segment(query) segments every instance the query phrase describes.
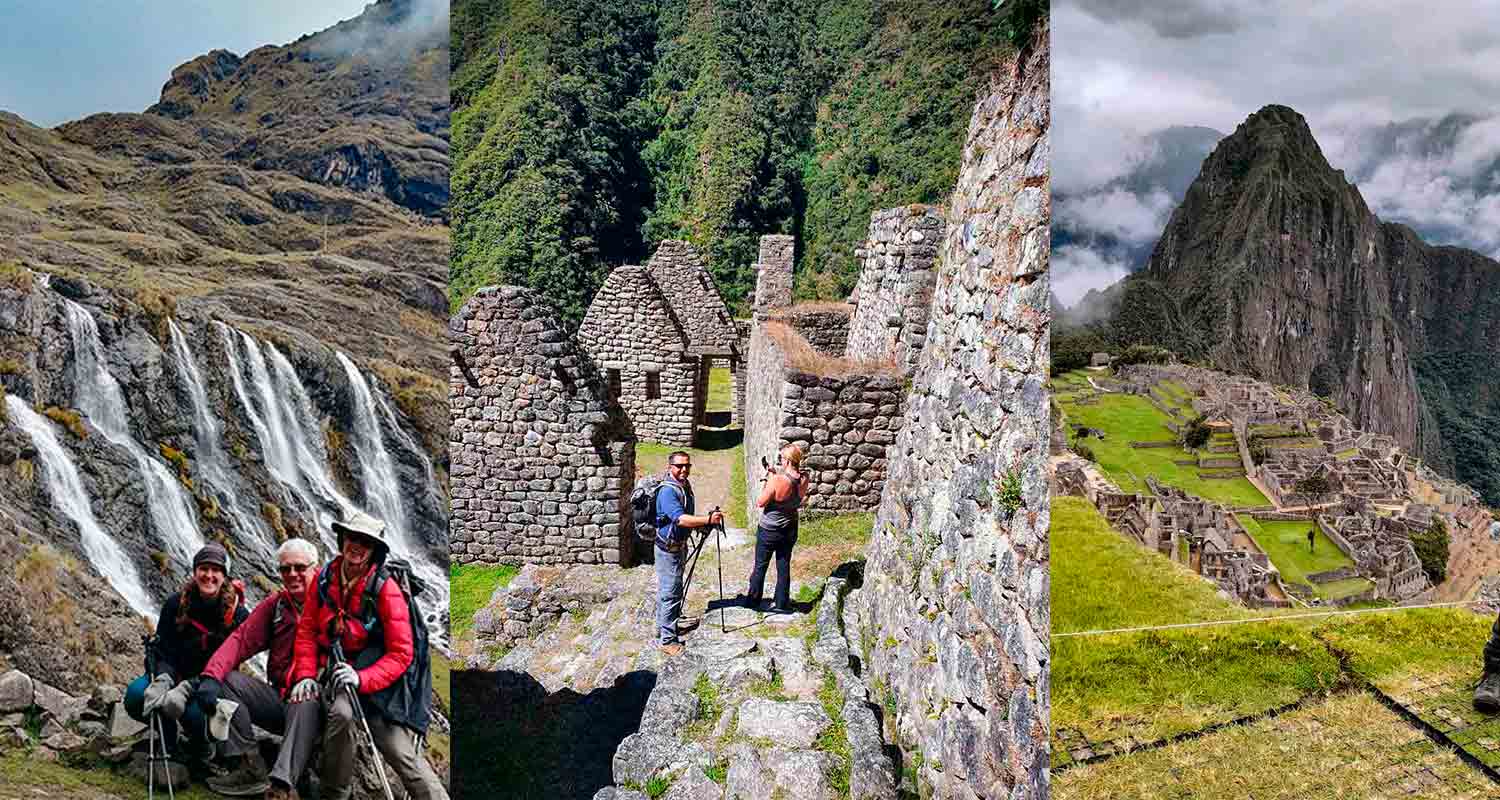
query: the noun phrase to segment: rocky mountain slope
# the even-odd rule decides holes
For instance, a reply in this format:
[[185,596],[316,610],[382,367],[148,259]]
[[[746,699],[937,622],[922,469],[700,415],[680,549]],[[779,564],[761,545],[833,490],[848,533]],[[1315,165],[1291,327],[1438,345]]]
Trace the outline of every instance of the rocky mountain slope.
[[318,538],[330,516],[356,504],[388,518],[403,550],[437,586],[429,600],[437,623],[446,604],[446,396],[442,381],[447,257],[447,10],[425,0],[379,0],[358,17],[287,45],[262,47],[242,56],[216,50],[175,69],[157,104],[141,114],[98,114],[48,130],[0,113],[0,384],[6,396],[0,429],[0,508],[21,528],[107,580],[121,598],[116,613],[155,604],[185,573],[192,549],[209,538],[229,543],[256,598],[271,584],[274,545],[288,534]]
[[1362,429],[1390,434],[1443,471],[1479,489],[1490,503],[1500,502],[1500,427],[1500,399],[1493,387],[1499,374],[1500,264],[1464,248],[1429,246],[1406,226],[1383,222],[1369,210],[1358,189],[1327,163],[1305,120],[1291,108],[1272,105],[1252,115],[1216,147],[1163,232],[1146,267],[1095,298],[1107,322],[1095,329],[1115,344],[1148,343],[1167,347],[1186,357],[1276,383],[1307,387],[1332,400]]

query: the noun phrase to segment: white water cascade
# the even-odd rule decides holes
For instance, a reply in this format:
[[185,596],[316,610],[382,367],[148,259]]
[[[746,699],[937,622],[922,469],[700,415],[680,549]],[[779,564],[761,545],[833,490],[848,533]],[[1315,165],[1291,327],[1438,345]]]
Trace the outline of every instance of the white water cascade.
[[[336,352],[336,356],[346,372],[354,398],[354,417],[355,449],[360,466],[366,500],[376,514],[386,522],[394,552],[408,559],[417,573],[428,585],[427,607],[430,621],[434,621],[448,606],[448,576],[431,560],[429,555],[414,543],[408,526],[405,505],[401,495],[401,480],[394,461],[385,445],[380,423],[380,412],[370,387],[357,366],[343,352]],[[434,630],[434,638],[441,634]]]
[[80,476],[68,453],[58,439],[51,423],[32,409],[26,402],[14,395],[6,395],[5,402],[9,417],[19,428],[30,436],[38,451],[47,487],[53,506],[78,526],[83,550],[90,563],[124,598],[137,613],[149,616],[156,612],[150,596],[125,551],[103,528],[94,515]]
[[184,564],[190,564],[193,556],[205,543],[197,526],[190,498],[166,465],[151,456],[146,448],[132,436],[129,426],[129,411],[119,384],[106,367],[97,325],[90,313],[76,302],[63,299],[73,344],[75,388],[74,404],[110,442],[126,449],[136,460],[146,488],[148,509],[155,529],[169,550]]
[[215,494],[224,512],[235,528],[256,540],[268,556],[274,551],[275,543],[270,532],[257,516],[246,513],[239,501],[240,483],[234,478],[228,457],[222,446],[223,427],[210,408],[202,374],[183,334],[174,321],[168,320],[170,336],[178,373],[192,405],[197,462],[201,475],[200,481],[217,490]]

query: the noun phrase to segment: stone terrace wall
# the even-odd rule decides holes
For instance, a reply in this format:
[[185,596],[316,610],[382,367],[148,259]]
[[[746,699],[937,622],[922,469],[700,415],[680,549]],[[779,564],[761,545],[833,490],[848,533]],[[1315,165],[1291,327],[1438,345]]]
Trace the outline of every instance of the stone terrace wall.
[[[975,109],[949,217],[927,341],[917,368],[869,549],[860,618],[862,640],[872,644],[865,672],[888,696],[877,699],[894,707],[901,747],[924,754],[919,777],[934,797],[1039,799],[1047,796],[1049,705],[1048,485],[1047,476],[1048,263],[1050,202],[1048,183],[1049,59],[1045,27],[1017,63],[1004,64]],[[1003,480],[1018,474],[1021,501],[1013,513],[1001,503]]]
[[862,360],[881,360],[893,357],[908,375],[914,368],[926,336],[939,249],[945,224],[940,207],[912,205],[873,212],[868,239],[857,253],[863,260],[860,277],[855,292],[858,302],[851,322],[846,353],[851,358]]
[[[618,401],[631,421],[636,438],[677,446],[692,446],[699,405],[699,358],[689,353],[689,342],[684,327],[646,268],[635,266],[620,266],[611,273],[595,297],[577,333],[578,343],[593,362],[608,386],[612,370],[618,370],[620,379]],[[650,397],[650,382],[655,381],[655,398]]]
[[835,357],[842,357],[846,352],[850,322],[854,307],[846,304],[835,304],[820,303],[794,306],[775,314],[775,318],[791,326],[811,345],[821,353]]
[[894,443],[901,418],[901,379],[876,372],[821,376],[789,368],[785,352],[765,326],[772,321],[757,323],[752,334],[748,368],[745,448],[746,474],[753,480],[746,498],[752,527],[758,522],[759,511],[754,502],[760,488],[761,456],[774,463],[779,448],[792,442],[804,450],[804,468],[811,485],[803,508],[804,514],[870,511],[877,507],[886,476],[888,448]]
[[695,353],[729,355],[737,350],[738,332],[725,303],[708,273],[705,260],[688,242],[677,240],[663,241],[648,263],[647,269],[685,329],[691,349]]
[[481,288],[449,322],[453,363],[450,368],[451,558],[456,563],[614,563],[629,560],[633,551],[626,509],[634,478],[634,444],[626,420],[609,401],[606,387],[585,355],[578,351],[553,313],[527,289],[507,286]]

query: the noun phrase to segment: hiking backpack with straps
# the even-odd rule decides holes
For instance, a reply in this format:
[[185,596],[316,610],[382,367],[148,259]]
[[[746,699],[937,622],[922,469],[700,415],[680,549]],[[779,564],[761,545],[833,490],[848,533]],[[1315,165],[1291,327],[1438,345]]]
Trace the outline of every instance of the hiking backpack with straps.
[[643,542],[655,542],[658,537],[656,499],[659,489],[664,486],[670,486],[678,493],[684,508],[688,505],[686,495],[681,487],[656,475],[648,475],[638,480],[629,498],[632,522],[638,539]]
[[[376,611],[378,594],[387,577],[395,580],[406,602],[412,633],[413,658],[401,678],[389,686],[364,698],[388,720],[404,726],[424,735],[431,720],[432,676],[429,649],[429,630],[416,600],[427,588],[426,583],[413,572],[408,561],[388,556],[372,573],[364,586],[358,619],[368,633],[370,643],[350,660],[356,669],[365,669],[384,655],[384,634]],[[325,605],[332,605],[329,587],[331,569],[325,569],[318,579],[318,594]]]

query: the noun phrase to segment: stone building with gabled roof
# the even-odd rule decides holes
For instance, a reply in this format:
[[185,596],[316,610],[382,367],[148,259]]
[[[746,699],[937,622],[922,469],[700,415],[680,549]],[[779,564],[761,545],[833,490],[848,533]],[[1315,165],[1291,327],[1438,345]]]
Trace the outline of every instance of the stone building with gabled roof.
[[693,446],[698,426],[705,422],[709,374],[716,358],[726,362],[736,383],[739,378],[739,332],[700,255],[687,241],[664,241],[646,266],[618,266],[596,294],[575,338],[606,379],[609,390],[633,424],[636,438],[681,447]]

